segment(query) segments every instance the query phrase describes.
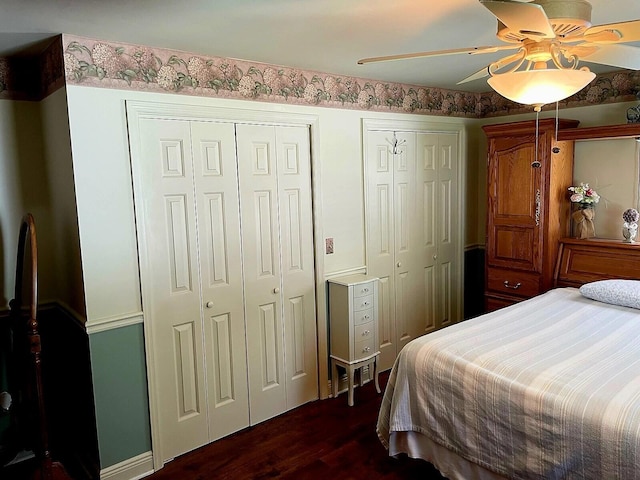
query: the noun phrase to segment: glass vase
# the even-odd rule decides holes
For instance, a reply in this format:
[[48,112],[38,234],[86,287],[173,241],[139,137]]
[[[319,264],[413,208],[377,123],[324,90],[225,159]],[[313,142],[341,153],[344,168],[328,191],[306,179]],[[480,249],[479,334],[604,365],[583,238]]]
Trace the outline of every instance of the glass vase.
[[624,222],[622,229],[622,234],[624,238],[624,243],[635,243],[635,241],[637,234],[638,227],[637,223],[632,223]]

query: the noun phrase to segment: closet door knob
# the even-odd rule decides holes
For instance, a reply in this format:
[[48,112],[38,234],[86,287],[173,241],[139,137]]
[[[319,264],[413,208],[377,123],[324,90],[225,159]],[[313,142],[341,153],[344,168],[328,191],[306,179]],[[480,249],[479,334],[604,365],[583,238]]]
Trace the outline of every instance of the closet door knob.
[[206,304],[206,308],[212,308],[214,305],[215,304],[211,301],[208,301]]
[[273,293],[276,294],[280,292],[280,288],[277,287],[273,289]]

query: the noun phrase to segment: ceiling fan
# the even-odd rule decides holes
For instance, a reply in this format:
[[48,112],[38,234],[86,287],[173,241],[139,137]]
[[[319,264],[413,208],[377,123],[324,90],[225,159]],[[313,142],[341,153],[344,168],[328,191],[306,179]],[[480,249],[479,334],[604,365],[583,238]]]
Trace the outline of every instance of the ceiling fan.
[[[578,68],[579,60],[633,70],[640,70],[640,48],[623,44],[640,41],[640,19],[636,20],[592,26],[591,21],[591,4],[585,0],[479,0],[498,20],[497,38],[503,41],[505,45],[475,47],[413,53],[360,59],[358,65],[386,61],[459,54],[475,55],[516,50],[457,83],[461,84],[489,76],[489,84],[499,93],[514,101],[538,106],[564,99],[583,88],[596,76],[585,67]],[[516,84],[520,87],[536,76],[536,84],[542,77],[542,70],[554,86],[564,87],[566,82],[576,83],[571,94],[557,93],[554,97],[562,96],[550,101],[523,95],[519,87],[517,94],[511,91]],[[538,87],[549,91],[549,83]],[[534,85],[529,85],[529,94]]]

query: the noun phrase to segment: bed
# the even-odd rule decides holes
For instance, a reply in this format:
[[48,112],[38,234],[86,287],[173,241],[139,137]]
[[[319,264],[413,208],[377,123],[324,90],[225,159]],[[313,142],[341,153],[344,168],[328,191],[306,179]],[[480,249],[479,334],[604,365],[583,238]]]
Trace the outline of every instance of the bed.
[[556,273],[556,288],[540,296],[426,335],[407,344],[398,357],[389,377],[377,423],[378,436],[393,456],[404,454],[431,462],[447,477],[453,479],[640,479],[640,280],[640,246],[610,241],[568,239],[562,242]]

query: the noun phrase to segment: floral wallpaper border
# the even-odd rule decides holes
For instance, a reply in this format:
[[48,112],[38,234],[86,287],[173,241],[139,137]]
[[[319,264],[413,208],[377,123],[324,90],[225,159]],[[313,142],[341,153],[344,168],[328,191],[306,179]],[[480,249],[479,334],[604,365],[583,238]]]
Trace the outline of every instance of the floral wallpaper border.
[[[208,57],[185,52],[128,44],[114,43],[64,34],[56,37],[41,56],[29,65],[10,59],[0,59],[0,98],[23,99],[41,99],[65,84],[146,91],[291,104],[376,111],[386,111],[477,118],[531,112],[531,107],[516,104],[491,91],[484,93],[466,92],[380,81],[220,57]],[[634,99],[640,91],[640,72],[625,70],[597,76],[591,84],[576,95],[560,102],[560,108],[629,101]]]

